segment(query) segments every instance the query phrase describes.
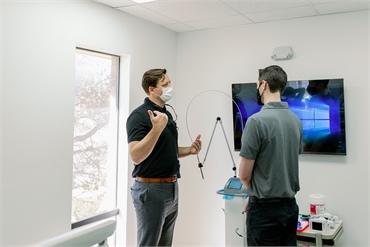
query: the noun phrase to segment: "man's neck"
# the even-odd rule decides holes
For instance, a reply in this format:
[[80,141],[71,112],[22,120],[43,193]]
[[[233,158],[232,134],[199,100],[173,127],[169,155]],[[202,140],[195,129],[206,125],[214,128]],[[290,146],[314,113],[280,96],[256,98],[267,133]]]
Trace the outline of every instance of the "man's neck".
[[280,93],[267,93],[264,98],[264,102],[262,103],[266,104],[270,102],[281,102]]
[[166,102],[164,102],[160,99],[157,98],[153,96],[149,96],[149,100],[153,102],[155,104],[161,107],[162,108],[164,107],[165,103]]

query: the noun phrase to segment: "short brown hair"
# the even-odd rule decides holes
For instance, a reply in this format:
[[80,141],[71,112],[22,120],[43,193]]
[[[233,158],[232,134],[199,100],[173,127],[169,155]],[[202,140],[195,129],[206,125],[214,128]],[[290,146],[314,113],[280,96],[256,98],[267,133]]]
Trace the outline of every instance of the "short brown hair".
[[269,86],[271,93],[274,93],[278,91],[281,93],[284,89],[287,83],[287,75],[286,73],[280,66],[276,65],[272,65],[263,69],[259,69],[259,81],[266,80],[269,85]]
[[147,71],[143,74],[142,81],[142,87],[147,94],[149,94],[149,87],[156,87],[157,84],[160,79],[164,78],[164,76],[167,72],[165,68],[163,69],[151,69]]

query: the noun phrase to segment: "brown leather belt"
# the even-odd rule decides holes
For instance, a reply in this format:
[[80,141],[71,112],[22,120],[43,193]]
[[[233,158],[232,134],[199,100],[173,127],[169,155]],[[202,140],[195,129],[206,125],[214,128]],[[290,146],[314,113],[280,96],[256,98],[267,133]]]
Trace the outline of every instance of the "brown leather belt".
[[150,183],[169,183],[177,181],[177,176],[170,176],[172,177],[160,178],[151,178],[135,177],[136,181]]

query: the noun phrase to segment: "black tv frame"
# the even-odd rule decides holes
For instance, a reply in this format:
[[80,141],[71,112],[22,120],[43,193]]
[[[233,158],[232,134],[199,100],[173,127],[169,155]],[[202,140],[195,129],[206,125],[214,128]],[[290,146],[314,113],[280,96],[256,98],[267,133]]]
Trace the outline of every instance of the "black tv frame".
[[[303,128],[303,137],[304,147],[303,154],[345,155],[346,155],[346,139],[345,116],[344,85],[344,78],[331,78],[329,79],[297,80],[290,80],[281,95],[281,101],[288,102],[289,108],[299,116],[302,122]],[[260,110],[262,106],[257,105],[256,92],[256,82],[251,83],[235,83],[231,84],[233,103],[233,117],[234,151],[240,151],[242,130],[244,127],[248,118]],[[307,104],[316,96],[310,96],[306,89],[310,81],[320,81],[322,80],[328,80],[328,90],[333,99],[338,100],[338,103],[329,107],[324,105],[318,106],[319,105]],[[319,140],[325,141],[321,149],[315,149],[313,143],[314,135],[316,136],[320,133],[326,137]],[[319,119],[320,114],[327,117]],[[307,117],[308,114],[314,117]],[[288,96],[294,96],[294,99]],[[321,125],[321,129],[317,127]]]

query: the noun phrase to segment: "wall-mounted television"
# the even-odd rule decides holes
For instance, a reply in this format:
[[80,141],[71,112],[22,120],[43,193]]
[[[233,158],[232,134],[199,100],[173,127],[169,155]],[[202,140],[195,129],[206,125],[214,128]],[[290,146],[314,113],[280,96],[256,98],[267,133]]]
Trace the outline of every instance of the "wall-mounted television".
[[[304,149],[303,154],[312,154],[346,155],[346,147],[344,91],[344,80],[340,78],[338,79],[302,80],[289,81],[281,95],[281,101],[287,102],[289,107],[301,120],[303,129],[303,141]],[[232,83],[233,112],[234,146],[234,151],[240,151],[242,132],[248,118],[260,110],[262,106],[257,105],[256,92],[256,83]],[[321,91],[325,84],[327,86],[326,95]]]

